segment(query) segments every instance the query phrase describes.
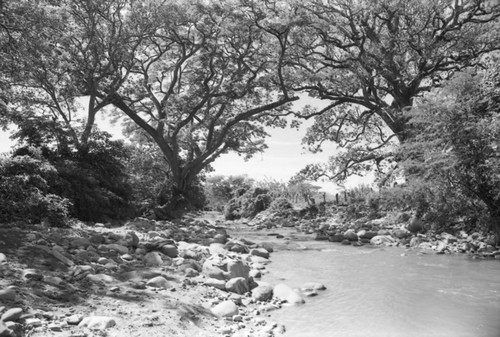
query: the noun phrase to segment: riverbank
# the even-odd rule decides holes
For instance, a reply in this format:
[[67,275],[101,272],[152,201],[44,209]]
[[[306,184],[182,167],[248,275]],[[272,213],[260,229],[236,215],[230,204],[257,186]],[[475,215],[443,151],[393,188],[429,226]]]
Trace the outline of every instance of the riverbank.
[[76,222],[69,228],[47,228],[42,225],[20,228],[13,224],[0,226],[0,336],[57,336],[61,337],[118,336],[242,336],[279,336],[286,330],[283,326],[269,319],[269,312],[289,303],[302,303],[305,296],[313,296],[324,287],[313,283],[304,285],[302,294],[283,284],[268,284],[259,281],[266,268],[274,246],[268,242],[262,244],[251,242],[242,237],[230,237],[227,232],[237,233],[242,224],[221,221],[218,214],[211,213],[200,218],[191,216],[172,222],[138,218],[119,227],[96,224],[91,226]]
[[500,259],[499,245],[492,237],[473,233],[457,236],[448,233],[434,234],[412,233],[405,224],[383,219],[345,223],[334,217],[288,218],[270,213],[263,213],[251,220],[224,221],[219,213],[202,213],[171,222],[139,218],[117,227],[100,224],[75,223],[69,228],[48,228],[41,225],[20,228],[14,224],[0,226],[0,336],[58,336],[62,337],[119,336],[131,335],[149,337],[169,335],[176,336],[280,336],[287,328],[270,318],[270,312],[288,305],[301,305],[308,296],[321,295],[324,285],[311,278],[292,288],[286,282],[261,283],[261,276],[266,274],[274,250],[300,250],[304,248],[300,241],[326,240],[347,246],[377,245],[402,247],[445,254],[464,252],[475,258]]

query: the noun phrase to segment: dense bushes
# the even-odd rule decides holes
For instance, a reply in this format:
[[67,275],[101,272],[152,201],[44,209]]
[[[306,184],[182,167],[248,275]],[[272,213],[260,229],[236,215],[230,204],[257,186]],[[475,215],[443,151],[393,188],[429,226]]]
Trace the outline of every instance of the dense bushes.
[[54,226],[60,226],[64,224],[71,205],[68,199],[62,197],[51,192],[51,187],[58,178],[56,169],[47,161],[40,157],[23,156],[10,157],[4,156],[0,157],[0,222],[22,221],[35,222],[47,221]]

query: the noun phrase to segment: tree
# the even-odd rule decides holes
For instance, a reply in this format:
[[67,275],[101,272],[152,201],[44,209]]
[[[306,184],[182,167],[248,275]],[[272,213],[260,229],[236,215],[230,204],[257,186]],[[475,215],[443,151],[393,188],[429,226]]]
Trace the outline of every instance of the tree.
[[[265,124],[282,123],[276,114],[289,107],[289,103],[299,99],[290,93],[281,72],[283,57],[288,45],[278,43],[279,39],[262,28],[266,23],[265,19],[255,14],[256,8],[252,2],[225,1],[205,3],[189,1],[184,3],[170,2],[153,7],[165,19],[160,21],[153,36],[142,43],[134,57],[134,65],[124,86],[111,94],[111,103],[130,118],[153,139],[162,152],[170,168],[173,190],[172,202],[165,206],[166,213],[193,198],[189,191],[198,174],[220,155],[231,150],[247,156],[264,149]],[[140,16],[148,17],[149,7],[141,11]]]
[[97,113],[110,104],[108,96],[119,88],[127,77],[127,71],[130,67],[134,53],[139,43],[149,32],[149,25],[143,24],[133,27],[125,20],[124,11],[136,9],[128,0],[74,0],[40,1],[36,2],[8,0],[2,3],[0,22],[0,38],[2,66],[0,85],[1,95],[9,109],[0,110],[6,119],[20,125],[41,119],[52,120],[66,130],[68,141],[74,144],[78,151],[86,151]]
[[[429,208],[440,211],[447,210],[447,214],[436,214],[448,222],[458,215],[478,218],[489,224],[491,229],[500,230],[500,178],[498,171],[500,164],[500,69],[497,58],[486,71],[475,73],[464,73],[449,81],[435,94],[430,94],[419,100],[412,109],[410,122],[415,130],[401,149],[402,163],[410,179],[419,181],[428,188],[427,196]],[[488,216],[484,217],[485,210]]]
[[365,171],[375,165],[381,169],[393,167],[387,159],[398,161],[394,156],[394,146],[405,142],[412,128],[406,110],[413,106],[415,98],[434,88],[439,87],[440,83],[462,69],[480,65],[482,56],[500,47],[498,19],[500,15],[500,7],[497,1],[471,0],[467,1],[431,0],[416,2],[397,0],[366,1],[336,0],[325,1],[313,0],[304,3],[299,12],[308,23],[295,30],[293,52],[288,55],[288,64],[300,69],[300,81],[293,89],[306,91],[313,96],[329,102],[329,106],[317,111],[307,108],[301,117],[310,118],[315,117],[315,123],[306,136],[305,143],[317,150],[325,140],[337,142],[345,151],[331,160],[329,167],[308,166],[303,173],[315,178],[324,175],[341,180],[351,174]]

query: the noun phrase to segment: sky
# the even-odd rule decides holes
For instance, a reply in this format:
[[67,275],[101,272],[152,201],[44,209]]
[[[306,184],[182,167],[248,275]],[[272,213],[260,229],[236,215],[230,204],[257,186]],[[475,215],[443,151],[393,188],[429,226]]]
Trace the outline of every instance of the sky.
[[[222,155],[212,165],[215,171],[209,175],[245,175],[257,181],[273,180],[286,183],[294,175],[308,164],[326,162],[330,156],[336,153],[334,144],[327,144],[322,152],[314,154],[305,149],[302,140],[305,135],[308,126],[312,124],[312,121],[305,121],[298,130],[289,128],[282,129],[278,128],[267,130],[270,135],[267,140],[268,149],[245,162],[242,156],[232,153]],[[122,137],[119,125],[113,125],[98,115],[97,122],[100,129],[110,132],[117,138]],[[9,151],[13,143],[9,138],[10,133],[0,130],[0,153]],[[303,96],[293,107],[297,110],[308,104],[320,107],[325,103]],[[344,188],[329,182],[317,182],[316,185],[321,186],[323,191],[334,194]],[[372,183],[372,178],[353,177],[346,182],[345,187],[351,187],[361,184],[368,184]]]

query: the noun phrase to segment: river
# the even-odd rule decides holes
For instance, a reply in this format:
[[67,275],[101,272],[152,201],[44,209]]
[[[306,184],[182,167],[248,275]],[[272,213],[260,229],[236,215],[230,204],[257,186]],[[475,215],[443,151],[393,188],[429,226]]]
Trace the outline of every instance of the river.
[[271,255],[272,262],[267,268],[269,272],[262,280],[273,284],[284,283],[296,288],[309,281],[322,282],[328,289],[320,292],[318,296],[307,298],[305,305],[284,308],[270,313],[272,319],[286,326],[285,337],[336,337],[379,337],[500,337],[500,262],[495,260],[485,261],[473,260],[463,255],[437,255],[431,252],[423,254],[419,251],[393,247],[355,247],[325,242],[300,242],[301,246],[311,248],[306,250],[278,250]]

